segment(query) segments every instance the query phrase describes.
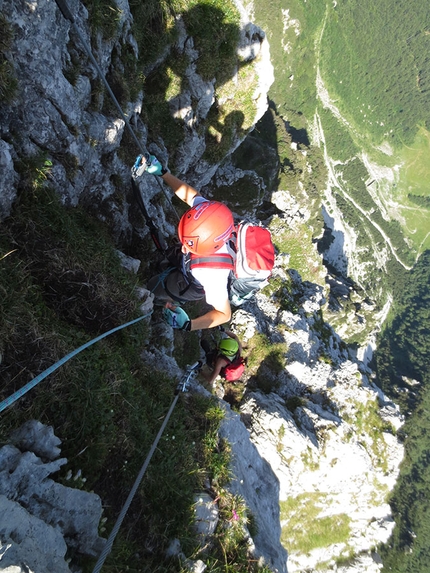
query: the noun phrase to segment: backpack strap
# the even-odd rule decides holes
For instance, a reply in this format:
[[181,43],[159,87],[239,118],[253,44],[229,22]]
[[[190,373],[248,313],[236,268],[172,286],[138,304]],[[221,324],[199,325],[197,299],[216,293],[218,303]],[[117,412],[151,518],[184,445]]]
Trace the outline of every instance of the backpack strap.
[[204,256],[191,255],[190,269],[197,268],[208,268],[221,269],[234,270],[234,265],[232,257],[228,254],[216,254]]

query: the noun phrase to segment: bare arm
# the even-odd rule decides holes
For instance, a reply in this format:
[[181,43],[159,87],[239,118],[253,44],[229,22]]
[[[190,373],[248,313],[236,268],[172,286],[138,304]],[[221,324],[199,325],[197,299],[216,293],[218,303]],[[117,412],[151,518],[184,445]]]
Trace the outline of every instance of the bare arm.
[[216,362],[214,368],[209,379],[208,378],[208,383],[212,385],[216,378],[220,373],[221,369],[228,364],[228,361],[220,357],[216,360]]
[[211,310],[205,314],[195,319],[191,319],[191,330],[197,330],[209,328],[212,328],[229,321],[231,317],[231,309],[230,304],[227,299],[225,304],[222,308],[216,309]]
[[179,179],[173,175],[169,172],[167,172],[161,177],[166,183],[180,199],[192,207],[194,197],[200,194],[194,188]]

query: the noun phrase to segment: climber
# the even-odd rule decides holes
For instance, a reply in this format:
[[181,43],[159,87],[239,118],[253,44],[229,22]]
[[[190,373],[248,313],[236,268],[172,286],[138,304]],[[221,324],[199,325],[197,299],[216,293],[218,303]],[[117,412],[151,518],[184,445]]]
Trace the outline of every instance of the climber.
[[205,338],[201,342],[201,346],[205,352],[207,365],[213,370],[209,376],[205,376],[209,384],[213,387],[217,376],[220,375],[225,379],[232,382],[240,378],[244,371],[244,361],[241,357],[242,351],[242,346],[240,341],[236,334],[229,330],[219,326],[226,336],[221,339],[215,348],[212,348],[209,342]]
[[[226,243],[234,230],[233,216],[229,208],[222,203],[204,198],[194,188],[177,178],[164,168],[154,155],[138,156],[134,168],[138,174],[145,172],[160,176],[176,195],[191,208],[180,219],[178,230],[180,245],[167,256],[170,262],[175,258],[176,262],[174,267],[170,266],[162,273],[149,280],[148,287],[154,294],[157,301],[165,303],[164,318],[174,328],[185,330],[197,330],[215,327],[229,321],[231,317],[231,310],[228,294],[228,280],[232,264],[227,268],[193,268],[187,272],[185,266],[188,253],[203,256],[214,254],[226,254],[226,258],[230,260]],[[213,308],[201,316],[190,320],[187,314],[177,303],[204,299]]]

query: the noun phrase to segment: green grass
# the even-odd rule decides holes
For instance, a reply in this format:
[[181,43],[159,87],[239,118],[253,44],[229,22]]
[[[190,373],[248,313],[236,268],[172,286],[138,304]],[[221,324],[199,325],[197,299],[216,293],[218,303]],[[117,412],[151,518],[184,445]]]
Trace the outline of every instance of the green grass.
[[204,158],[213,163],[221,161],[225,157],[235,140],[244,138],[254,124],[256,113],[256,104],[253,97],[257,87],[258,80],[252,63],[245,63],[240,66],[236,77],[226,77],[223,84],[217,89],[216,94],[217,103],[212,107],[208,116],[208,124],[206,138],[206,147]]
[[413,243],[420,252],[430,248],[430,189],[428,183],[430,175],[430,132],[424,128],[420,128],[413,143],[402,148],[399,153],[399,159],[403,167],[400,173],[400,177],[395,196],[401,205],[400,209],[405,221],[404,228],[409,240]]
[[394,7],[386,0],[375,6],[369,2],[354,2],[329,8],[325,31],[322,39],[321,60],[323,78],[327,81],[334,99],[339,98],[339,107],[360,124],[360,130],[369,134],[381,144],[385,139],[396,146],[413,142],[418,125],[429,121],[428,106],[428,83],[429,63],[425,55],[428,49],[429,39],[423,24],[428,16],[428,7],[417,1],[412,2],[400,1]]
[[[354,430],[357,436],[366,436],[366,443],[363,444],[376,465],[381,468],[384,472],[388,470],[388,447],[383,436],[384,431],[395,435],[395,429],[390,423],[386,422],[381,418],[379,406],[376,400],[372,400],[365,403],[356,402],[353,415],[345,414],[344,417],[346,422],[354,426]],[[371,441],[368,444],[367,440]]]
[[[266,31],[270,43],[271,57],[274,67],[275,83],[270,87],[269,98],[274,101],[280,114],[290,121],[293,126],[298,129],[307,127],[307,119],[311,118],[314,112],[316,103],[315,74],[316,58],[314,49],[316,36],[324,18],[325,3],[303,3],[299,0],[293,0],[286,5],[282,0],[270,0],[264,4],[254,6],[256,23]],[[284,27],[285,15],[284,11],[288,10],[291,25]],[[296,34],[296,29],[291,20],[299,20],[299,34]],[[285,46],[290,46],[286,51]]]
[[250,376],[248,383],[248,388],[254,384],[263,392],[268,393],[275,390],[278,384],[276,379],[276,375],[283,371],[285,366],[287,347],[286,343],[272,343],[265,334],[257,333],[248,341],[246,346],[247,364],[247,371]]
[[104,39],[111,40],[115,38],[118,30],[118,26],[121,14],[116,4],[113,0],[82,0],[88,10],[89,16],[89,22],[93,31],[102,33]]
[[275,216],[272,220],[269,227],[272,233],[272,238],[276,248],[279,253],[286,253],[290,255],[289,267],[298,271],[303,281],[308,281],[316,283],[320,282],[323,275],[323,267],[320,255],[318,254],[312,241],[313,237],[312,232],[308,225],[304,224],[288,227],[282,220]]
[[[311,472],[313,471],[317,471],[319,468],[319,460],[315,459],[315,455],[312,449],[308,446],[306,451],[302,452],[301,455],[301,459],[306,469]],[[296,424],[299,426],[300,428],[300,424]]]
[[[376,7],[357,2],[328,8],[328,17],[321,45],[320,59],[322,76],[330,94],[349,127],[334,127],[335,120],[327,121],[328,111],[321,112],[329,155],[335,159],[346,160],[355,156],[357,147],[364,150],[379,172],[397,167],[389,177],[380,181],[375,191],[392,221],[398,221],[402,227],[401,231],[412,251],[420,253],[430,245],[428,232],[430,218],[428,203],[413,201],[415,196],[428,197],[428,173],[429,155],[428,132],[430,125],[427,79],[430,73],[429,63],[424,55],[428,49],[429,39],[422,23],[428,15],[428,8],[418,2],[400,2],[392,9],[385,0]],[[367,192],[346,179],[348,190],[358,202]],[[397,239],[397,231],[382,225],[391,239]],[[340,138],[335,136],[336,129],[350,133]],[[405,264],[411,264],[406,254],[399,254]],[[395,248],[406,244],[402,238]],[[339,167],[342,178],[345,170]],[[395,28],[395,41],[391,42]]]
[[338,543],[347,543],[351,532],[350,527],[350,517],[342,512],[332,516],[320,516],[327,503],[327,495],[320,493],[303,493],[296,497],[292,497],[280,503],[281,509],[281,520],[286,522],[282,528],[281,540],[285,548],[290,552],[301,554],[307,554],[314,549],[326,547]]
[[206,81],[215,78],[221,84],[230,79],[234,73],[237,62],[236,49],[239,38],[240,15],[234,3],[227,0],[207,0],[203,2],[196,0],[175,0],[174,9],[182,13],[188,33],[194,38],[196,47],[201,54],[197,63],[197,71]]
[[429,196],[430,192],[429,186],[426,184],[429,180],[430,176],[430,132],[424,128],[420,128],[414,141],[411,145],[403,147],[401,151],[401,157],[404,163],[404,167],[402,174],[404,177],[404,185],[410,193],[418,195]]

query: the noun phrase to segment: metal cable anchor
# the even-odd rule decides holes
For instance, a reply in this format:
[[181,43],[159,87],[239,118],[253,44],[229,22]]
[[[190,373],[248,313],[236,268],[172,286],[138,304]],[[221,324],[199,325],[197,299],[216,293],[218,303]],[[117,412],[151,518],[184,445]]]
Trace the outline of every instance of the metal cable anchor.
[[184,374],[178,384],[175,390],[175,395],[179,394],[179,392],[186,392],[192,379],[193,379],[202,366],[202,361],[198,361],[193,364],[187,366]]

